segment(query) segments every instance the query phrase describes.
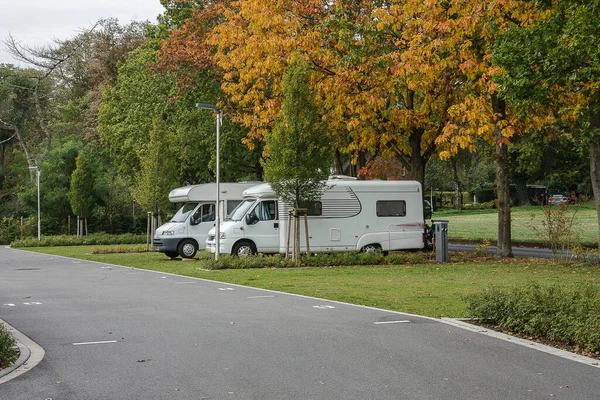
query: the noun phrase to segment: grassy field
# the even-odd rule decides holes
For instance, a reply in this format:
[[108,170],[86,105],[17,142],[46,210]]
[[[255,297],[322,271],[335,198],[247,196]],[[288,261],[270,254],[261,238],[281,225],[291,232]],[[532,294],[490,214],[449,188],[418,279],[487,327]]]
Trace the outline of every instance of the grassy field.
[[[464,295],[477,292],[488,286],[509,287],[535,282],[542,284],[578,285],[593,284],[600,285],[600,268],[535,259],[523,259],[497,260],[493,258],[456,253],[451,254],[451,263],[438,264],[431,260],[435,256],[429,253],[423,253],[419,262],[402,265],[389,265],[344,267],[294,268],[285,269],[275,268],[216,270],[212,271],[200,270],[203,258],[212,258],[208,253],[200,252],[199,259],[173,261],[158,253],[92,254],[93,246],[76,246],[72,247],[52,247],[29,249],[40,252],[164,272],[256,287],[411,313],[436,317],[465,317],[465,304],[462,299]],[[416,259],[414,253],[409,253],[412,260]]]
[[[448,211],[434,212],[433,219],[449,220],[449,240],[465,240],[480,242],[485,238],[492,241],[497,240],[497,210],[468,211]],[[515,207],[511,210],[512,220],[512,238],[514,242],[533,243],[539,243],[543,241],[540,232],[544,232],[541,222],[543,218],[542,208],[534,206],[525,206],[523,207]],[[580,206],[567,206],[568,215],[574,215],[573,228],[573,234],[576,240],[583,245],[595,247],[598,242],[598,225],[595,207],[593,203],[588,203]],[[537,227],[537,230],[532,227]]]

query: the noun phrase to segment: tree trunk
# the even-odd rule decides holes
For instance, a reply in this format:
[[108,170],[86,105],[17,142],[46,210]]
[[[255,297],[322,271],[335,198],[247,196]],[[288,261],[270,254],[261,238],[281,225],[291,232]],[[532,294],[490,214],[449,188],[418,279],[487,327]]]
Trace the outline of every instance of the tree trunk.
[[462,209],[462,185],[458,173],[458,162],[454,156],[451,160],[452,169],[455,189],[455,198],[454,207],[457,211]]
[[[508,151],[506,142],[498,125],[496,123],[495,134],[496,147],[494,159],[496,170],[496,181],[498,206],[498,239],[496,257],[512,257],[511,224],[510,196],[509,183]],[[506,105],[503,100],[494,96],[492,99],[494,113],[499,116],[499,120],[504,120]]]
[[590,171],[592,186],[595,202],[597,217],[599,223],[598,238],[598,249],[600,253],[600,137],[596,136],[590,140]]
[[296,267],[301,265],[300,254],[300,218],[298,213],[295,209],[294,216],[294,259]]

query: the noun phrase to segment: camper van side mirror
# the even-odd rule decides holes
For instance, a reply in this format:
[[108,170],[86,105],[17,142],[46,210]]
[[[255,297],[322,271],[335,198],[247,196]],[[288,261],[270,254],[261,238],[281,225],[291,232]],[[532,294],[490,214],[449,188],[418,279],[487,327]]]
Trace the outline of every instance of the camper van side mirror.
[[248,225],[252,225],[257,223],[258,222],[258,218],[253,211],[250,213],[246,214],[245,220]]

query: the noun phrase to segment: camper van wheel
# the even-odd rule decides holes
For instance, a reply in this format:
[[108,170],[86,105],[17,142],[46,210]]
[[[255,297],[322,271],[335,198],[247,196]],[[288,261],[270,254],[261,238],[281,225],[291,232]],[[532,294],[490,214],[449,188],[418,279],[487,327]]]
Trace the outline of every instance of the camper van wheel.
[[245,241],[244,241],[237,243],[234,247],[232,253],[233,255],[241,257],[245,257],[250,256],[256,254],[256,250],[255,245],[251,242]]
[[364,246],[362,249],[362,251],[366,253],[370,253],[381,252],[381,246],[377,244],[371,244]]
[[176,252],[169,251],[164,253],[167,257],[171,258],[175,258],[179,256],[179,254],[180,253]]
[[193,258],[195,255],[197,251],[197,247],[196,243],[192,240],[188,239],[182,241],[179,245],[178,250],[180,256],[184,258]]

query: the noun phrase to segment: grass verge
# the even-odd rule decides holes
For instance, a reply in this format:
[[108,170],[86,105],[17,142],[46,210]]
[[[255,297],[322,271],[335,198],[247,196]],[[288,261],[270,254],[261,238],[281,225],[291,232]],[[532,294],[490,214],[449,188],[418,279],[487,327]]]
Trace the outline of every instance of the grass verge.
[[450,263],[437,264],[432,253],[398,253],[407,257],[405,264],[398,261],[392,265],[370,265],[339,267],[226,269],[205,270],[204,266],[213,256],[202,251],[194,260],[170,260],[161,253],[133,253],[93,254],[94,245],[71,247],[50,247],[29,249],[39,252],[163,272],[310,296],[368,306],[434,317],[468,317],[464,296],[481,292],[485,287],[512,288],[531,282],[541,285],[558,285],[568,289],[600,281],[600,268],[580,264],[521,258],[498,260],[491,257],[460,253],[450,253]]
[[[449,240],[463,240],[479,242],[485,238],[493,241],[497,241],[497,209],[485,210],[461,211],[450,210],[435,212],[433,219],[449,220]],[[513,242],[532,243],[542,243],[543,239],[539,235],[546,229],[542,226],[543,216],[542,207],[536,206],[523,206],[511,208],[511,233]],[[580,206],[576,205],[566,207],[569,213],[575,213],[573,229],[574,240],[584,246],[596,247],[598,243],[598,222],[594,203],[587,203]],[[532,228],[537,226],[537,231]]]

